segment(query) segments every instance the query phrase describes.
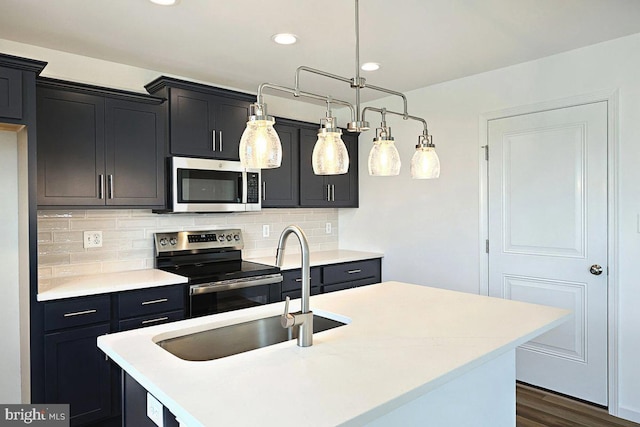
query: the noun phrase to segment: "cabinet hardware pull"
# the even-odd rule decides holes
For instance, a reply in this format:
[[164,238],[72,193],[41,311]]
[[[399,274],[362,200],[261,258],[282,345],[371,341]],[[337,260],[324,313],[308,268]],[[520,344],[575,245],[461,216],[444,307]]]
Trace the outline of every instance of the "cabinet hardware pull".
[[108,177],[108,197],[109,199],[113,199],[113,188],[114,182],[113,175],[110,174]]
[[67,313],[64,314],[64,317],[71,317],[76,316],[90,314],[95,313],[98,311],[95,309],[89,309],[91,310],[86,310],[82,311]]
[[145,320],[141,322],[142,325],[146,324],[163,321],[168,320],[168,317],[165,316],[165,317],[156,318],[156,319]]
[[169,300],[166,298],[162,298],[160,299],[148,301],[145,301],[140,304],[142,305],[146,305],[160,303],[166,302]]
[[263,181],[262,186],[262,199],[263,201],[266,200],[266,181]]
[[[297,282],[301,282],[302,280],[302,278],[296,278],[295,281]],[[312,280],[312,279],[310,278],[309,280],[311,284]]]
[[219,131],[219,149],[221,153],[223,150],[223,135],[222,131]]
[[331,202],[331,185],[329,184],[327,184],[327,201]]
[[333,184],[331,185],[332,193],[332,201],[336,202],[335,201],[335,185]]
[[98,197],[99,199],[103,199],[104,197],[104,177],[101,173],[99,176],[99,180]]
[[216,131],[214,128],[212,131],[212,151],[216,152]]
[[353,270],[348,270],[347,273],[350,274],[360,273],[363,270],[359,269],[355,269]]

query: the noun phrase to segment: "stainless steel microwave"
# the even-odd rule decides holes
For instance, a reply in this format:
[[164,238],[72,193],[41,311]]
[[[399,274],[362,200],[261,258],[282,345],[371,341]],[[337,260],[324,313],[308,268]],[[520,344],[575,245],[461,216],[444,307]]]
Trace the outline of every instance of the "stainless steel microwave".
[[170,161],[170,197],[171,203],[170,210],[175,213],[188,212],[202,213],[213,212],[226,212],[259,211],[261,207],[260,180],[261,174],[259,169],[247,169],[241,166],[240,161],[234,161],[198,158],[172,157]]

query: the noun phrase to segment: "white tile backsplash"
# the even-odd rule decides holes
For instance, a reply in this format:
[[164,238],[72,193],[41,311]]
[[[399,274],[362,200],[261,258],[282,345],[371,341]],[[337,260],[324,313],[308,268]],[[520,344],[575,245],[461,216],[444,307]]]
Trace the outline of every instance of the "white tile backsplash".
[[[38,212],[38,224],[39,278],[47,278],[151,268],[154,264],[154,233],[162,231],[203,230],[226,228],[242,228],[245,244],[243,258],[275,255],[275,250],[280,233],[288,225],[295,224],[301,227],[307,235],[311,250],[332,250],[338,248],[338,209],[298,209],[264,209],[260,212],[217,214],[155,214],[148,210],[111,209],[107,210],[50,210]],[[82,248],[83,231],[103,231],[103,247],[87,249]],[[295,253],[299,251],[294,237],[287,245],[287,252]],[[270,237],[262,238],[262,225],[270,225]],[[327,222],[331,222],[332,232],[327,235],[325,228]]]

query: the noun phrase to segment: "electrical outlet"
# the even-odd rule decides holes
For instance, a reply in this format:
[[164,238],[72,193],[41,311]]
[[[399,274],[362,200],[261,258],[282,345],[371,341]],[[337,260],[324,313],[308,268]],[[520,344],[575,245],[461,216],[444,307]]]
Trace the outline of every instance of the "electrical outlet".
[[163,406],[155,397],[148,393],[147,394],[147,417],[152,421],[159,427],[163,427]]
[[83,248],[91,248],[102,247],[102,231],[84,231]]
[[264,238],[265,238],[269,237],[270,233],[270,227],[267,223],[266,225],[263,225],[262,230],[262,234]]
[[326,234],[331,234],[332,230],[332,226],[330,222],[327,222],[325,228]]

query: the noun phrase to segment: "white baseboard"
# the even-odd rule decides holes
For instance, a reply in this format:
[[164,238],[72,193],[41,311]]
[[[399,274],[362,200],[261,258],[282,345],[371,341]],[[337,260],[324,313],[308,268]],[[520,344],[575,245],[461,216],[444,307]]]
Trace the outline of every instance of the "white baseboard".
[[617,416],[620,418],[630,421],[640,423],[640,412],[622,407],[619,407]]

